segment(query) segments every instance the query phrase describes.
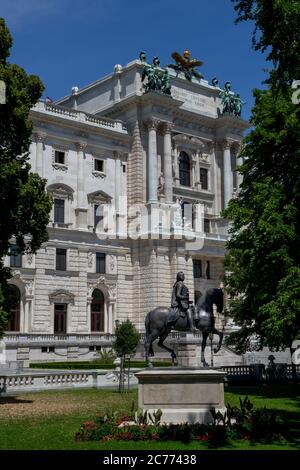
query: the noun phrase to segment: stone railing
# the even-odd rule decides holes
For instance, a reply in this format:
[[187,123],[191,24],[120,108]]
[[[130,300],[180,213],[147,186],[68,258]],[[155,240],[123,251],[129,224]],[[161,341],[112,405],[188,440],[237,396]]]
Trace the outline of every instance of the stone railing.
[[[61,390],[77,388],[95,388],[99,389],[106,388],[117,388],[117,381],[111,380],[112,371],[93,371],[63,371],[43,372],[37,371],[18,373],[8,373],[0,375],[0,396],[11,395],[22,392],[27,392],[51,390]],[[137,381],[133,373],[130,376],[130,385],[136,385]]]
[[12,334],[8,333],[3,337],[4,341],[7,346],[14,344],[27,344],[28,346],[35,343],[37,344],[41,344],[66,343],[71,344],[92,343],[111,344],[112,340],[114,336],[108,333],[96,334],[65,334],[67,335],[41,334],[35,333],[29,334]]
[[117,131],[123,133],[127,133],[127,129],[124,122],[120,120],[115,120],[104,117],[99,117],[80,111],[52,104],[47,104],[40,100],[32,109],[34,111],[59,116],[75,121],[82,122],[95,126],[105,128],[109,128]]
[[[114,339],[114,335],[109,333],[89,334],[67,334],[57,335],[53,334],[33,333],[25,334],[27,333],[22,333],[18,334],[14,333],[12,334],[8,333],[3,337],[4,341],[7,346],[12,345],[17,343],[25,344],[29,345],[35,343],[41,344],[66,343],[74,343],[78,344],[87,343],[98,344],[98,343],[110,345]],[[174,331],[169,334],[168,340],[177,340],[183,337],[185,337],[186,333]],[[140,333],[140,341],[144,343],[145,337],[145,333]],[[200,337],[200,333],[195,335]]]

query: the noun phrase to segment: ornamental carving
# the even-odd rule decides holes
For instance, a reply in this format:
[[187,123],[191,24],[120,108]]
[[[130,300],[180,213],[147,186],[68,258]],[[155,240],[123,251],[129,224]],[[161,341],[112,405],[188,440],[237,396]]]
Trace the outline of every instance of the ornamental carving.
[[74,305],[74,303],[75,295],[66,290],[62,289],[60,289],[49,294],[49,298],[50,304],[57,303],[65,303]]
[[100,276],[99,278],[93,281],[90,281],[88,285],[87,297],[88,301],[91,301],[93,292],[96,288],[102,291],[106,298],[110,303],[114,303],[116,300],[117,292],[117,288],[116,283],[112,283],[106,280],[105,276]]
[[94,257],[93,252],[89,251],[87,255],[88,264],[88,268],[89,267],[91,268],[93,265],[93,259]]

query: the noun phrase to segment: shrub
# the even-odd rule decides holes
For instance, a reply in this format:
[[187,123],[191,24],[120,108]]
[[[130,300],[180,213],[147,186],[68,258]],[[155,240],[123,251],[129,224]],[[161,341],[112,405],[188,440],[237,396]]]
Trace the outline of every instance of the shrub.
[[[206,425],[200,423],[190,424],[186,423],[180,424],[160,424],[162,413],[160,409],[151,414],[147,411],[138,410],[135,414],[133,408],[128,416],[121,415],[117,412],[99,413],[94,420],[85,422],[75,436],[76,440],[131,440],[135,441],[156,440],[166,441],[172,440],[181,441],[187,443],[192,440],[209,441],[213,446],[225,445],[231,439],[272,439],[280,437],[283,425],[274,412],[265,408],[255,409],[247,397],[240,401],[240,407],[233,407],[227,404],[227,411],[223,413],[214,409],[211,410],[214,423]],[[130,425],[128,421],[135,421]]]

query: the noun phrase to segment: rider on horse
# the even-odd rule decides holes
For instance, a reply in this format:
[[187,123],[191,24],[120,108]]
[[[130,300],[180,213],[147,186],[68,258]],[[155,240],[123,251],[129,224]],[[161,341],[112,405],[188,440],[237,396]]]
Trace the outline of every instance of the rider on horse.
[[185,277],[183,271],[177,273],[177,279],[173,287],[171,302],[171,306],[174,313],[172,317],[168,322],[168,323],[173,325],[180,317],[187,318],[188,322],[188,326],[191,332],[197,332],[198,330],[194,325],[192,313],[190,308],[189,299],[189,291],[184,282]]

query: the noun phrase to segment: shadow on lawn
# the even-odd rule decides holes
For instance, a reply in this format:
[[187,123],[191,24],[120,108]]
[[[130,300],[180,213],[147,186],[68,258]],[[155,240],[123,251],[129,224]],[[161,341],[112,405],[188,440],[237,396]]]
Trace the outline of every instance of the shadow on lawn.
[[1,405],[2,404],[18,404],[33,403],[33,400],[23,399],[19,396],[8,396],[4,397],[0,397],[0,407]]

